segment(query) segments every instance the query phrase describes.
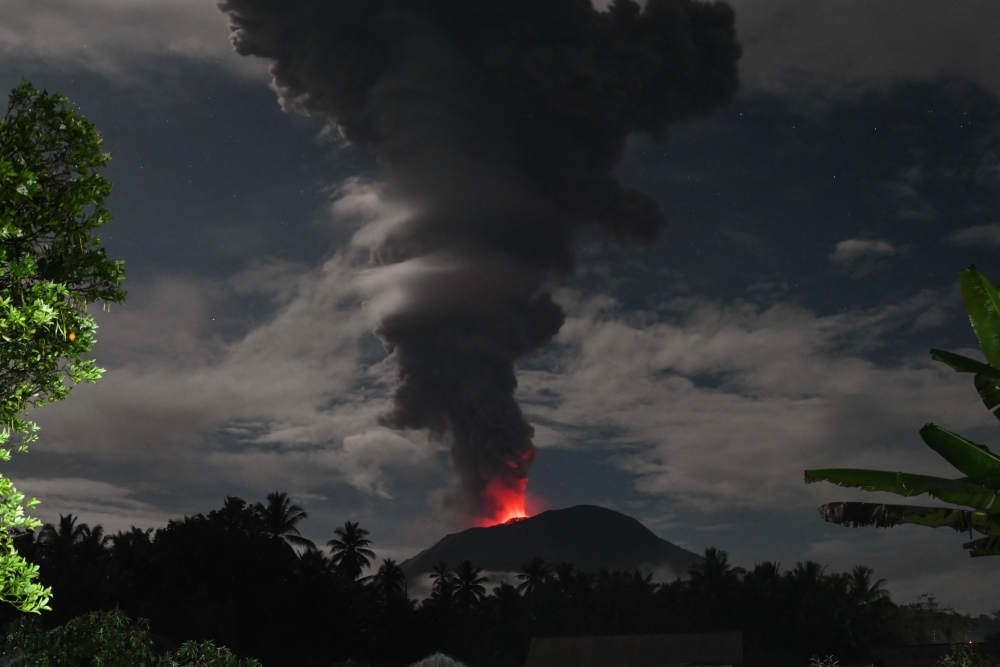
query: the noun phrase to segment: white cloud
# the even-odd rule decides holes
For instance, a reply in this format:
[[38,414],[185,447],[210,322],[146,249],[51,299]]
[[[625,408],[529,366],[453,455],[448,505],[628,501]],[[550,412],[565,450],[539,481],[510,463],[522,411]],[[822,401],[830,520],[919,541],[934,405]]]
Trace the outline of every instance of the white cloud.
[[[144,471],[150,483],[161,483],[179,473],[187,482],[251,484],[261,489],[304,488],[338,479],[363,492],[389,498],[391,492],[384,474],[386,467],[419,465],[433,450],[422,434],[399,434],[377,426],[376,415],[384,409],[395,370],[382,360],[363,360],[358,342],[370,333],[373,324],[356,291],[357,272],[348,258],[339,254],[318,270],[296,274],[286,265],[261,265],[257,276],[245,271],[234,282],[239,292],[260,288],[284,302],[271,319],[236,340],[226,340],[213,318],[232,291],[222,284],[166,279],[144,292],[135,289],[127,304],[102,317],[95,354],[110,368],[97,386],[78,386],[70,400],[37,412],[44,434],[37,450],[109,460],[125,457]],[[276,288],[270,278],[285,284]]]
[[739,507],[759,508],[812,503],[821,494],[801,483],[803,469],[845,465],[893,468],[905,457],[907,468],[932,473],[942,467],[938,458],[921,445],[916,431],[927,421],[940,421],[957,430],[990,424],[992,417],[979,405],[969,379],[921,358],[887,368],[867,360],[863,353],[884,343],[898,326],[909,326],[937,300],[929,293],[891,308],[821,317],[793,305],[780,303],[764,308],[745,303],[722,304],[694,299],[668,301],[659,312],[620,314],[603,299],[571,301],[570,315],[548,360],[554,370],[535,370],[520,373],[521,394],[529,418],[547,424],[546,444],[552,443],[556,431],[569,446],[599,448],[613,453],[616,465],[636,475],[638,490],[704,510]]
[[[803,482],[803,470],[828,467],[857,467],[949,476],[959,474],[920,441],[918,430],[930,420],[962,434],[995,428],[995,420],[983,407],[969,378],[928,360],[925,355],[886,365],[868,360],[867,355],[893,343],[894,336],[934,310],[945,295],[925,293],[891,306],[824,317],[782,301],[765,307],[739,302],[724,303],[695,298],[670,300],[647,312],[624,312],[608,297],[585,298],[566,292],[569,316],[554,350],[519,376],[521,400],[530,421],[546,423],[545,445],[601,451],[614,465],[634,475],[635,488],[666,513],[638,512],[645,524],[684,547],[699,552],[705,543],[692,536],[721,532],[704,540],[725,546],[738,564],[748,567],[766,558],[790,563],[810,557],[839,572],[861,563],[875,567],[877,576],[889,576],[894,598],[905,603],[928,591],[962,611],[985,612],[995,605],[993,592],[980,585],[998,566],[969,558],[960,545],[967,540],[950,530],[908,527],[879,531],[828,526],[834,541],[799,546],[749,542],[724,531],[735,515],[759,522],[785,522],[789,516],[810,516],[823,528],[814,508],[826,501],[901,502],[900,497]],[[671,537],[682,525],[690,532],[687,540]],[[913,504],[940,504],[919,496]]]
[[[903,303],[823,317],[792,304],[721,303],[695,297],[665,301],[648,311],[625,312],[609,295],[586,297],[567,290],[559,295],[569,314],[554,346],[519,375],[520,396],[529,420],[540,423],[538,445],[600,451],[632,476],[641,494],[698,514],[698,525],[723,531],[727,511],[763,512],[813,507],[830,498],[832,487],[802,484],[803,469],[853,465],[939,475],[945,464],[921,444],[916,430],[929,420],[961,432],[994,424],[968,379],[922,357],[882,366],[865,357],[933,310],[943,295],[923,292]],[[441,482],[417,480],[423,470],[443,471],[435,453],[441,446],[420,434],[391,432],[376,425],[394,379],[394,367],[381,358],[366,358],[358,342],[370,334],[373,314],[359,301],[369,287],[351,258],[340,254],[311,272],[263,263],[229,284],[166,279],[145,291],[134,290],[127,305],[101,317],[97,357],[114,362],[99,385],[77,388],[69,401],[41,409],[42,439],[32,451],[110,465],[93,479],[32,473],[22,487],[43,500],[46,521],[68,511],[111,529],[162,524],[167,514],[139,499],[144,493],[184,495],[186,489],[298,489],[299,495],[346,485],[377,500],[399,495],[393,488],[394,468],[408,471],[406,503],[427,502],[427,488]],[[260,288],[277,301],[273,316],[243,336],[227,334],[211,321],[231,294]],[[414,512],[393,540],[400,555],[461,525],[436,505],[445,489],[430,493],[432,513]],[[940,559],[915,564],[902,591],[937,582],[930,573],[949,571]],[[314,517],[342,520],[327,506],[309,510]],[[876,564],[862,548],[857,561]],[[290,284],[272,290],[268,277]],[[377,525],[375,514],[359,517]]]
[[885,260],[898,254],[899,250],[887,241],[859,239],[850,239],[837,243],[829,258],[831,262],[840,265],[845,271],[849,272],[855,277],[862,277],[885,267]]
[[891,257],[897,253],[897,249],[886,241],[881,241],[858,239],[849,239],[836,244],[834,251],[830,257],[830,261],[841,264],[849,264],[870,256],[883,257]]
[[994,247],[1000,247],[1000,223],[995,223],[968,227],[951,234],[947,239],[949,243],[957,246],[984,245]]

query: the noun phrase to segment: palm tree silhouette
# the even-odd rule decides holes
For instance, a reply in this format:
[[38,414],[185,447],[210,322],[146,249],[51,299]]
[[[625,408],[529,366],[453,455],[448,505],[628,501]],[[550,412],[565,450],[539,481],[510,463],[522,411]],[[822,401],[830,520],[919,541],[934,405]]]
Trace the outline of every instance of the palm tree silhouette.
[[734,584],[739,582],[740,578],[746,572],[741,568],[735,568],[728,562],[728,552],[710,546],[706,551],[702,561],[692,566],[689,570],[692,584],[696,587],[710,587],[728,584]]
[[[244,499],[234,496],[226,496],[222,508],[209,512],[207,519],[212,522],[235,534],[251,537],[260,536],[264,529],[262,517]],[[197,516],[191,518],[196,520]]]
[[43,552],[50,557],[66,556],[72,551],[73,547],[87,539],[91,532],[86,523],[77,523],[78,517],[70,515],[60,515],[58,527],[50,523],[43,525],[37,541],[43,546]]
[[151,535],[154,529],[150,528],[144,530],[133,526],[130,531],[120,531],[110,537],[113,552],[123,551],[137,549],[146,549],[151,543]]
[[575,588],[576,578],[576,569],[570,562],[562,561],[555,566],[554,571],[556,579],[562,592],[567,595],[571,593]]
[[874,572],[873,568],[857,565],[848,577],[849,596],[853,604],[857,606],[866,607],[890,599],[890,593],[883,588],[887,579],[880,579],[872,584],[871,577]]
[[261,519],[264,533],[277,540],[281,540],[290,545],[308,548],[316,546],[313,542],[301,536],[296,526],[309,515],[299,506],[292,504],[286,492],[274,492],[267,495],[267,504],[256,503],[254,508]]
[[406,596],[406,576],[395,561],[387,558],[382,563],[375,575],[364,578],[371,582],[371,586],[383,600],[397,599]]
[[460,563],[454,574],[455,590],[455,598],[459,607],[465,611],[469,611],[478,604],[485,595],[485,588],[482,584],[488,582],[488,578],[478,576],[482,572],[482,568],[474,568],[470,560],[465,560]]
[[537,593],[547,581],[551,570],[550,566],[542,558],[536,557],[521,565],[521,574],[516,575],[518,579],[522,580],[522,583],[518,585],[517,589],[524,592],[525,596],[531,596]]
[[660,584],[653,582],[653,573],[644,574],[637,568],[629,574],[632,591],[641,596],[645,596],[654,593]]
[[97,551],[103,549],[112,538],[112,536],[104,534],[104,530],[101,525],[97,525],[91,528],[84,524],[80,524],[84,530],[84,537],[79,543],[83,548],[89,552]]
[[432,589],[432,598],[440,603],[445,604],[449,603],[455,590],[455,576],[454,572],[445,561],[440,561],[437,565],[432,568],[430,578],[433,582]]
[[375,553],[365,547],[371,546],[371,541],[366,539],[369,531],[359,528],[359,524],[347,521],[343,528],[337,528],[334,532],[341,538],[331,540],[327,543],[332,549],[332,563],[335,570],[353,581],[359,577],[363,569],[370,567],[370,558],[374,558]]
[[306,581],[317,582],[322,580],[325,575],[329,572],[331,565],[331,559],[322,551],[314,547],[307,547],[298,559],[297,570]]
[[819,591],[823,584],[825,567],[814,561],[806,561],[805,563],[797,562],[795,567],[788,575],[793,588],[797,592],[801,595],[806,596],[814,595]]

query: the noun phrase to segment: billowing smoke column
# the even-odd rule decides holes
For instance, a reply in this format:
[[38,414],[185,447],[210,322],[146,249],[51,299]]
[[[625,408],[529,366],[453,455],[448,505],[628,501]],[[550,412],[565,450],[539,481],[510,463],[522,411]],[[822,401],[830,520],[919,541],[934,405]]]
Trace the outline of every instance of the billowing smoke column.
[[348,142],[374,150],[384,169],[381,195],[410,211],[406,218],[379,227],[371,263],[385,268],[399,295],[377,332],[398,363],[398,384],[384,424],[397,429],[427,429],[448,443],[462,492],[451,499],[484,524],[522,515],[527,472],[535,456],[531,429],[514,399],[516,361],[542,348],[560,329],[565,315],[543,286],[573,270],[573,244],[578,231],[595,226],[617,242],[655,242],[667,222],[653,198],[622,186],[613,175],[629,133],[640,132],[663,141],[669,124],[707,114],[732,100],[738,87],[734,16],[730,6],[682,0],[649,0],[643,8],[631,0],[616,0],[607,11],[596,11],[589,0],[223,0],[218,4],[231,18],[237,52],[271,59],[274,83],[285,109],[328,115]]

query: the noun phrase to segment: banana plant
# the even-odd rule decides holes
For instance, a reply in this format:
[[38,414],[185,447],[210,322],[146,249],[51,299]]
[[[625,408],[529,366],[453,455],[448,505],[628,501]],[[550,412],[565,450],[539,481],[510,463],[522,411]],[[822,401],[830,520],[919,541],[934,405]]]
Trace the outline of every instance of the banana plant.
[[[941,501],[970,509],[854,502],[837,502],[824,504],[819,508],[824,520],[842,525],[888,527],[903,524],[914,524],[932,527],[949,527],[961,532],[977,532],[984,536],[964,544],[972,557],[1000,555],[1000,458],[985,446],[974,443],[934,424],[927,424],[919,431],[922,440],[964,476],[955,479],[886,471],[842,468],[805,471],[805,483],[825,481],[845,487],[854,487],[869,491],[884,491],[907,497],[926,494]],[[960,273],[961,292],[975,333],[988,364],[955,353],[931,349],[931,359],[944,363],[957,372],[974,374],[974,385],[987,408],[1000,420],[1000,334],[1000,296],[994,284],[973,265]]]

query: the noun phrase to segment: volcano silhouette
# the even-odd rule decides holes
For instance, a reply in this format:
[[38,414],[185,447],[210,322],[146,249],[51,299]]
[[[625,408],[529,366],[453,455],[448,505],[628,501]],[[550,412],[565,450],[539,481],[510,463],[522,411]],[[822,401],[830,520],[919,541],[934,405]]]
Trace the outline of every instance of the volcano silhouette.
[[436,544],[402,563],[400,567],[409,579],[428,572],[442,560],[453,566],[464,560],[470,560],[476,567],[495,572],[516,571],[530,558],[539,557],[550,563],[570,562],[579,570],[593,572],[602,568],[635,569],[651,569],[670,568],[677,575],[685,575],[691,566],[701,561],[700,556],[660,538],[634,518],[603,507],[582,505],[565,509],[545,511],[535,516],[489,527],[477,527],[445,536]]

